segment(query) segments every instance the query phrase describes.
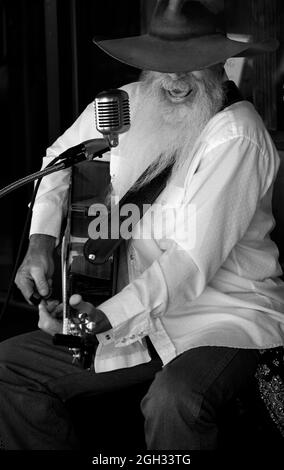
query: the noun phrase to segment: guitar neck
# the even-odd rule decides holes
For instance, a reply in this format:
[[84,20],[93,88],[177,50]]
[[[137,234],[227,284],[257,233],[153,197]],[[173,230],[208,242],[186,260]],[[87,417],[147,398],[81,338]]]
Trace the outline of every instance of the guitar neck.
[[[86,259],[84,253],[84,246],[88,238],[88,228],[94,216],[89,216],[90,207],[94,204],[104,201],[105,196],[109,180],[109,164],[105,162],[93,161],[82,163],[73,169],[71,185],[69,191],[68,208],[65,232],[62,244],[61,258],[62,272],[63,331],[64,334],[73,334],[76,313],[69,305],[69,300],[71,295],[76,293],[82,295],[85,301],[91,302],[92,304],[97,305],[110,297],[115,293],[117,276],[117,254],[115,253],[112,259],[101,265],[95,266]],[[75,335],[81,333],[75,328]]]

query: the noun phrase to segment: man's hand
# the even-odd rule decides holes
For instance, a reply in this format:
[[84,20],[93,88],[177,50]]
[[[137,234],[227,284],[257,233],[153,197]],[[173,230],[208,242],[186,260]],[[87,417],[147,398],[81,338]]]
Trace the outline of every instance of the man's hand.
[[94,307],[91,303],[83,301],[81,296],[77,294],[73,294],[70,298],[69,302],[71,307],[75,309],[78,313],[86,313],[90,321],[96,323],[95,327],[93,331],[94,334],[101,333],[108,330],[113,328],[104,312]]
[[57,334],[58,333],[62,333],[63,326],[62,321],[62,305],[56,300],[42,300],[39,306],[39,316],[38,327],[42,330],[51,335]]
[[42,298],[47,297],[50,293],[54,268],[53,253],[55,247],[56,239],[51,236],[40,234],[35,234],[31,236],[28,250],[23,262],[18,271],[15,281],[16,284],[29,304],[33,304],[30,299],[33,294],[38,293]]
[[[62,333],[62,304],[55,300],[42,300],[39,306],[39,318],[38,327],[47,333],[53,335],[57,333]],[[103,312],[95,307],[90,303],[83,301],[81,295],[75,294],[70,297],[70,305],[73,309],[77,310],[78,314],[82,313],[86,313],[90,321],[96,323],[95,328],[91,331],[95,334],[107,331],[112,328],[112,326]]]

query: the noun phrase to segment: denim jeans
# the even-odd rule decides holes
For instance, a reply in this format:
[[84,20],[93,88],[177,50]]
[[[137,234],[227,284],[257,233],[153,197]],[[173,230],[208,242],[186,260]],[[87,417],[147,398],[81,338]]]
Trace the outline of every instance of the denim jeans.
[[[73,450],[81,448],[67,405],[71,399],[90,397],[98,398],[111,393],[115,399],[117,393],[134,385],[147,383],[151,384],[141,403],[141,409],[145,419],[145,438],[148,450],[171,450],[175,449],[194,450],[215,449],[217,445],[218,423],[218,414],[228,402],[251,385],[258,362],[258,352],[254,350],[219,347],[201,347],[186,351],[162,369],[160,358],[154,354],[151,362],[126,369],[97,374],[93,371],[85,370],[73,365],[70,352],[64,347],[53,345],[50,336],[43,332],[37,331],[9,339],[0,344],[0,448],[12,450]],[[107,411],[100,414],[100,419],[108,419],[110,427],[116,416],[107,417]],[[100,432],[99,420],[92,428],[95,448],[95,434]],[[125,424],[127,421],[127,410],[125,410]]]

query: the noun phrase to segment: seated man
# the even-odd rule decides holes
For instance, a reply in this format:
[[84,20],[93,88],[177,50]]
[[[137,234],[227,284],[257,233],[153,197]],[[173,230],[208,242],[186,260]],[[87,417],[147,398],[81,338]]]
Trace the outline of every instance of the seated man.
[[[61,221],[65,212],[70,174],[66,171],[44,178],[35,205],[28,252],[17,276],[17,284],[28,301],[36,287],[43,299],[39,307],[39,330],[5,341],[0,348],[0,438],[4,449],[71,449],[79,447],[65,404],[70,398],[86,394],[98,395],[125,385],[151,380],[151,385],[141,404],[145,420],[145,438],[148,449],[165,449],[204,450],[217,448],[218,417],[227,404],[252,384],[259,361],[259,351],[284,345],[284,291],[277,249],[269,236],[274,223],[271,211],[272,190],[279,163],[278,155],[261,119],[251,103],[242,100],[233,82],[228,82],[223,66],[228,57],[269,51],[275,48],[273,40],[257,44],[232,41],[219,31],[215,15],[197,1],[160,0],[154,13],[149,34],[141,37],[98,42],[98,45],[117,59],[145,70],[140,82],[124,86],[130,97],[132,124],[111,156],[112,193],[121,198],[150,164],[150,169],[139,184],[143,186],[171,164],[172,169],[167,185],[154,206],[167,205],[174,207],[176,216],[165,234],[161,228],[161,219],[145,215],[135,228],[126,248],[127,282],[118,293],[95,308],[78,295],[71,297],[70,304],[96,324],[94,330],[99,342],[92,371],[81,369],[71,363],[69,350],[53,345],[49,333],[62,332],[62,322],[55,317],[60,308],[57,301],[44,300],[48,296],[53,270],[53,252],[60,235]],[[96,136],[92,106],[89,105],[72,127],[48,149],[45,164],[68,148]],[[139,238],[141,232],[155,235]],[[150,346],[155,350],[151,358]]]

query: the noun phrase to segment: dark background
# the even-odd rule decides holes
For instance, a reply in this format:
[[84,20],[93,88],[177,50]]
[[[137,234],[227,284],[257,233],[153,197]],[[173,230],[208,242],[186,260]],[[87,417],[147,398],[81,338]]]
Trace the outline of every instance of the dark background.
[[[137,79],[140,73],[137,69],[121,64],[100,51],[92,42],[93,36],[112,37],[131,36],[145,31],[155,0],[0,0],[0,103],[1,155],[0,188],[26,175],[39,169],[45,150],[74,120],[99,91],[121,85]],[[281,45],[277,52],[250,62],[251,82],[250,96],[278,143],[279,147],[283,146],[284,116],[283,110],[284,42],[283,20],[284,14],[283,2],[279,0],[250,0],[246,2],[239,0],[212,0],[213,5],[224,7],[224,21],[229,32],[249,34],[256,40],[270,36],[279,38]],[[5,295],[23,228],[32,189],[31,184],[0,200],[0,307]],[[15,288],[11,304],[23,310],[23,298]],[[16,332],[24,326],[13,320],[13,331]],[[5,333],[5,321],[0,328],[2,338]],[[12,321],[8,315],[6,322]],[[25,306],[26,310],[36,311]]]
[[[93,36],[114,37],[131,36],[145,31],[155,0],[0,0],[0,103],[1,155],[0,188],[26,175],[39,169],[45,150],[75,119],[101,89],[115,88],[137,79],[140,71],[119,63],[102,53],[92,42]],[[224,21],[229,32],[247,34],[257,41],[269,36],[279,38],[280,46],[279,51],[248,63],[250,73],[247,97],[253,101],[273,136],[278,147],[284,149],[284,109],[284,27],[284,9],[283,0],[212,0],[213,5],[224,7]],[[28,203],[31,197],[32,187],[27,186],[0,200],[0,308],[3,303],[26,217]],[[37,324],[37,309],[27,306],[18,290],[15,288],[10,306],[0,324],[0,339],[35,328]]]
[[[0,5],[0,50],[1,156],[0,187],[39,169],[47,146],[53,142],[75,119],[88,103],[92,101],[97,93],[103,89],[114,88],[137,79],[140,71],[119,63],[101,52],[91,41],[94,36],[105,37],[116,37],[139,34],[143,26],[141,19],[145,8],[139,1],[127,0],[121,2],[110,0],[99,1],[89,0],[1,0]],[[20,189],[0,200],[1,221],[0,240],[0,301],[4,298],[27,212],[27,206],[31,196],[32,184]],[[12,301],[21,302],[23,297],[15,288]]]

